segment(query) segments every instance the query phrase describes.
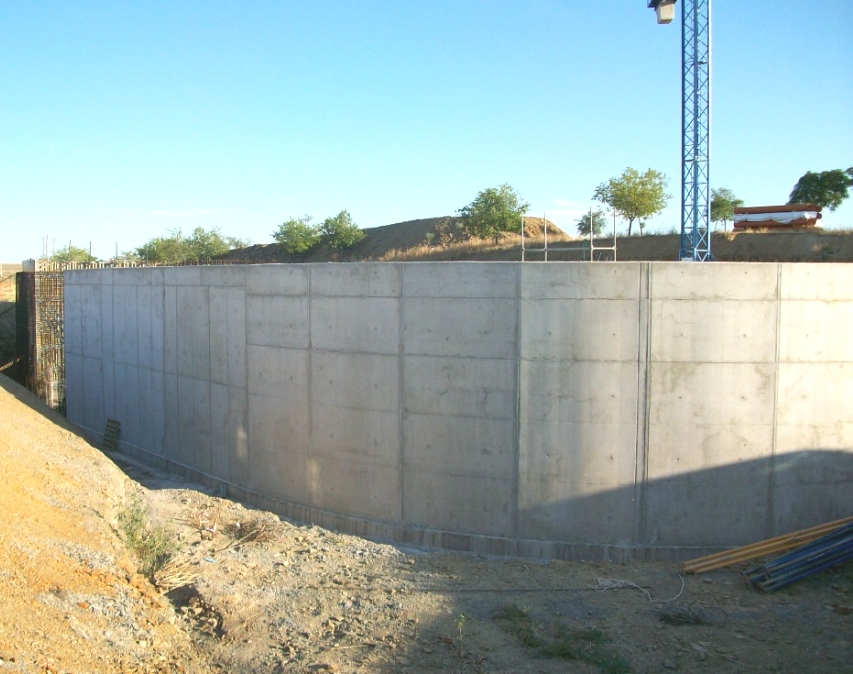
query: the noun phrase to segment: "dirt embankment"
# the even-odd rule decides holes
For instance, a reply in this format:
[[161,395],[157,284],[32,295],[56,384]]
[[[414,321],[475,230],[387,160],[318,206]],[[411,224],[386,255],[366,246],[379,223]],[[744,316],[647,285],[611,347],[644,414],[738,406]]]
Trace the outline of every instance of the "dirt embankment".
[[[489,241],[472,240],[463,236],[458,227],[459,218],[447,216],[438,218],[427,218],[364,230],[366,237],[352,248],[339,251],[320,246],[304,254],[287,256],[276,243],[256,245],[232,251],[222,258],[233,263],[359,261],[372,260],[389,261],[463,260],[476,261],[519,261],[522,256],[521,234],[505,234],[497,245]],[[716,261],[783,262],[853,262],[853,231],[819,230],[804,231],[717,233],[712,234],[711,249]],[[525,260],[534,261],[544,259],[544,254],[533,250],[545,247],[544,228],[548,229],[548,259],[552,261],[570,261],[588,259],[588,248],[584,240],[561,231],[552,223],[539,218],[527,218]],[[680,236],[676,234],[616,237],[616,258],[621,261],[675,261],[679,257]],[[602,238],[595,241],[595,247],[613,246],[613,238]],[[605,252],[595,258],[612,259],[612,253]]]
[[[251,510],[193,484],[113,455],[109,458],[78,435],[73,428],[8,379],[0,375],[0,509],[0,671],[45,674],[186,672],[271,673],[335,672],[346,673],[451,672],[483,674],[513,673],[792,672],[807,674],[853,672],[853,565],[841,566],[771,595],[757,592],[741,580],[738,567],[680,579],[676,565],[543,562],[485,558],[399,548],[281,520],[272,513]],[[136,571],[139,560],[128,552],[124,517],[138,502],[146,506],[150,521],[169,535],[173,569],[157,576],[160,588]]]

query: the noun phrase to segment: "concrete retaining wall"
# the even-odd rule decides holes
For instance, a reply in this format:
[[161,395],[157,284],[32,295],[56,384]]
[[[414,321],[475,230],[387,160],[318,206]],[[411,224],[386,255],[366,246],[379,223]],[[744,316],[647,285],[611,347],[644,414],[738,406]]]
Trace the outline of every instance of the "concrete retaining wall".
[[363,263],[66,271],[67,417],[94,434],[102,433],[107,417],[121,420],[121,449],[228,488],[230,494],[293,518],[377,538],[489,553],[568,558],[678,558],[725,546],[743,544],[851,514],[853,502],[853,265],[711,263]]

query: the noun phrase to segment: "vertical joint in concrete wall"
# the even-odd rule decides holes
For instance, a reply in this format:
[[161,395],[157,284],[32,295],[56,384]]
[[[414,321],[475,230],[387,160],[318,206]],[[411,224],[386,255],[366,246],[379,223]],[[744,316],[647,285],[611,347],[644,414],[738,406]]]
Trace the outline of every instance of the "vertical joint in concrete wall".
[[637,410],[636,414],[637,424],[635,454],[633,528],[633,546],[646,544],[646,509],[645,504],[648,456],[649,426],[649,377],[651,338],[651,264],[643,263],[638,266],[638,316],[637,391]]
[[522,267],[515,266],[516,277],[515,281],[516,321],[514,338],[515,378],[514,386],[515,394],[515,405],[513,415],[513,439],[512,450],[514,454],[512,458],[511,515],[510,525],[513,538],[518,535],[519,527],[520,462],[521,458],[520,448],[521,442],[520,416],[521,404],[521,368],[522,308]]
[[774,364],[773,371],[774,375],[773,392],[773,410],[771,444],[769,460],[770,470],[768,485],[765,532],[765,537],[769,538],[775,536],[775,514],[774,510],[776,473],[776,461],[780,372],[782,301],[782,264],[776,264],[775,311],[775,327]]
[[404,370],[405,360],[404,356],[405,352],[404,346],[405,324],[404,277],[406,266],[401,263],[396,263],[398,270],[398,332],[399,336],[397,369],[398,373],[398,398],[397,402],[398,422],[397,467],[399,477],[398,494],[398,509],[400,522],[407,523],[405,506],[404,449],[405,435],[404,430],[405,418],[404,407],[405,375]]

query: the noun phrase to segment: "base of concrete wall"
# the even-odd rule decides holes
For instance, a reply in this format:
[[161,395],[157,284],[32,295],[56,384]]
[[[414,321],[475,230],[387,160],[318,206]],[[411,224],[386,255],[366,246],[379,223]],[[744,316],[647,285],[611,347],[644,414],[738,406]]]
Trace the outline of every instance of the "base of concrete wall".
[[120,453],[151,466],[162,469],[211,489],[219,489],[224,495],[247,506],[266,510],[295,523],[315,525],[332,531],[359,536],[370,540],[427,550],[444,550],[476,555],[566,561],[656,561],[679,562],[718,552],[725,548],[702,546],[634,546],[517,538],[458,533],[427,528],[401,526],[393,523],[374,521],[313,508],[279,499],[271,498],[217,478],[180,463],[120,442]]

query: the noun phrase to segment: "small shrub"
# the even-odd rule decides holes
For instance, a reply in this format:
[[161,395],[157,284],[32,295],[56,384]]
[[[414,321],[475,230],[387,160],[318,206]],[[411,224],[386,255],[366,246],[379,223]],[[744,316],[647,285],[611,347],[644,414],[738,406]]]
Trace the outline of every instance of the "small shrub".
[[177,544],[171,533],[164,528],[152,525],[150,521],[147,509],[139,496],[135,495],[125,509],[118,516],[118,524],[125,537],[125,541],[128,548],[137,559],[139,572],[150,578],[170,560],[177,551]]

